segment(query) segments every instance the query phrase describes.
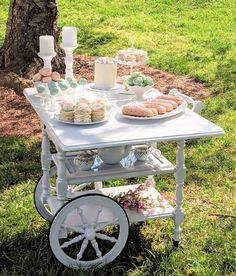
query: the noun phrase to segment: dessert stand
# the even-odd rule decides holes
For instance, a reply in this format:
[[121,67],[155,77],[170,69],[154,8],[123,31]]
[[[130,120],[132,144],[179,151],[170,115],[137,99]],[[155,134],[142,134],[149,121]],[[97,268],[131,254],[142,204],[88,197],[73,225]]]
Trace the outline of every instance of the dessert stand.
[[[197,114],[203,107],[202,102],[197,102],[186,96],[181,94],[176,90],[172,90],[170,94],[180,96],[187,102],[193,105],[192,110],[188,109],[183,113],[170,118],[154,121],[133,121],[122,117],[114,111],[110,116],[108,122],[100,126],[81,126],[65,125],[59,122],[47,112],[42,110],[35,89],[25,89],[24,94],[40,118],[42,127],[42,144],[41,161],[43,174],[36,186],[34,195],[35,205],[40,215],[45,219],[51,222],[49,240],[52,252],[59,261],[70,268],[80,269],[87,269],[107,264],[116,258],[124,248],[128,237],[129,223],[151,219],[170,218],[174,219],[174,231],[173,242],[176,247],[180,241],[181,227],[184,217],[182,206],[184,181],[186,172],[184,150],[186,140],[224,135],[224,130]],[[165,200],[162,207],[158,207],[150,214],[145,214],[129,209],[123,209],[110,195],[117,195],[122,191],[135,190],[139,184],[107,188],[101,186],[102,181],[113,179],[123,179],[145,175],[150,177],[162,174],[174,174],[176,183],[175,192],[175,204],[174,208]],[[128,146],[157,143],[165,141],[177,141],[176,164],[174,165],[169,161],[154,148],[146,162],[138,162],[130,154],[118,164],[108,165],[101,163],[97,160],[91,170],[85,171],[74,171],[73,160],[78,151],[102,149],[109,147]],[[50,139],[55,146],[57,152],[53,154],[50,151]],[[152,195],[160,196],[158,192],[153,186],[151,190]],[[82,191],[83,187],[87,187],[87,191]],[[94,181],[95,188],[90,187]]]

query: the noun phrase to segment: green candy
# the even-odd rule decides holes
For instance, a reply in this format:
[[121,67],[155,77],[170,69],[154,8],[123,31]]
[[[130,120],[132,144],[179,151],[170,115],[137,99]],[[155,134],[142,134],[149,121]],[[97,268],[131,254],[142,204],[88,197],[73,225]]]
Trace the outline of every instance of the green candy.
[[66,79],[69,83],[75,81],[75,79],[71,77],[67,77]]
[[60,80],[58,83],[58,84],[60,88],[60,89],[64,91],[68,89],[69,87],[66,81],[64,80]]
[[51,87],[56,87],[57,86],[56,83],[57,82],[51,81],[49,83],[48,81],[48,85],[49,89]]
[[59,91],[57,87],[56,86],[54,87],[50,87],[49,90],[51,95],[53,96],[57,95]]
[[87,83],[87,79],[83,78],[81,78],[79,84],[82,85],[86,85]]
[[134,86],[133,80],[134,80],[131,76],[129,79],[128,77],[127,83],[128,81],[128,85],[133,86]]
[[136,78],[142,75],[141,74],[140,72],[133,72],[131,76],[132,78]]
[[46,91],[46,87],[44,85],[40,84],[39,83],[36,87],[36,89],[38,93],[42,93]]
[[76,81],[72,81],[70,82],[69,83],[70,87],[72,88],[76,88],[78,85]]
[[136,85],[141,86],[143,82],[143,78],[142,77],[138,77],[133,79],[133,84]]
[[145,84],[148,85],[152,86],[153,84],[153,79],[150,77],[146,77],[144,81]]

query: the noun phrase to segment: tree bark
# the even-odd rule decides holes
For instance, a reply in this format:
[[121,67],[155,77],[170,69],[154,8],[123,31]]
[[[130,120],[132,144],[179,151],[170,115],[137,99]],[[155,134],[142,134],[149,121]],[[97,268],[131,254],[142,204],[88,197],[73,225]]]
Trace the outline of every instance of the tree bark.
[[34,74],[42,67],[42,60],[36,55],[39,51],[39,36],[44,35],[53,35],[55,39],[55,51],[57,52],[57,56],[53,60],[53,69],[61,72],[64,70],[63,51],[57,44],[59,36],[57,24],[58,9],[57,8],[57,0],[10,0],[10,4],[5,41],[2,48],[0,50],[0,69],[7,74],[7,72],[12,72],[16,74],[21,78],[31,79]]

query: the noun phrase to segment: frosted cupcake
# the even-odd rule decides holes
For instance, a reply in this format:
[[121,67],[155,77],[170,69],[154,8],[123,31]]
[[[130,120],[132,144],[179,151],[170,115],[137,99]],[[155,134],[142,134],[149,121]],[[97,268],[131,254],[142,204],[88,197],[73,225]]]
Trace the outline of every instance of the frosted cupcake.
[[105,120],[106,111],[105,104],[101,102],[96,102],[91,105],[92,110],[91,117],[91,118],[93,122],[96,122]]
[[73,122],[74,121],[75,105],[71,102],[64,102],[61,107],[60,114],[59,116],[60,120],[69,122]]
[[87,123],[91,122],[91,113],[92,111],[89,105],[85,103],[79,103],[75,111],[74,118],[74,122],[80,122]]

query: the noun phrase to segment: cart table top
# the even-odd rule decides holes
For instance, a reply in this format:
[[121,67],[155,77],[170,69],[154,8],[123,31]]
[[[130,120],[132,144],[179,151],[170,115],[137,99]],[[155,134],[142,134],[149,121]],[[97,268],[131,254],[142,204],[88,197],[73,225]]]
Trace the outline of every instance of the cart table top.
[[40,107],[40,100],[35,89],[33,88],[24,89],[24,94],[35,110],[40,118],[41,122],[45,125],[48,133],[53,142],[64,151],[74,151],[88,149],[108,147],[131,144],[140,144],[145,142],[186,140],[198,138],[220,136],[224,134],[224,130],[196,113],[188,109],[183,113],[176,116],[157,120],[139,120],[123,118],[115,112],[111,112],[108,122],[102,124],[82,126],[65,124],[57,121],[52,113],[44,111]]

